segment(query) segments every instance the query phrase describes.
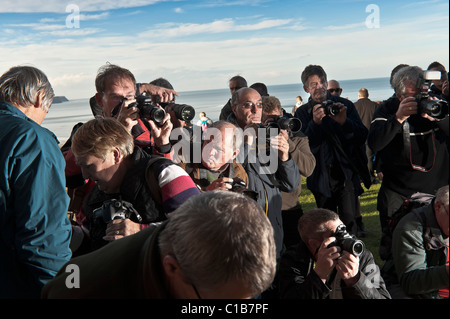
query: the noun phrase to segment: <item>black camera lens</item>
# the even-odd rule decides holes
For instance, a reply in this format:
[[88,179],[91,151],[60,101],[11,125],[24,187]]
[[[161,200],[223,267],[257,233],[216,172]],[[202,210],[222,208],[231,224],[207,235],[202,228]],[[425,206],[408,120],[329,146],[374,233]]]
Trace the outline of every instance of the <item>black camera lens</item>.
[[184,104],[174,104],[172,108],[175,113],[176,117],[180,120],[187,121],[191,121],[195,116],[195,110],[192,106]]
[[418,105],[418,111],[419,115],[424,113],[436,119],[443,119],[448,112],[448,103],[443,100],[436,100],[431,98],[427,95],[419,95],[415,98]]
[[302,125],[301,121],[297,118],[287,118],[283,117],[279,119],[278,124],[279,124],[281,129],[284,129],[289,131],[293,133],[296,133],[301,130],[302,126]]
[[139,115],[140,117],[145,119],[152,120],[157,123],[161,123],[164,119],[166,115],[166,113],[164,109],[160,108],[159,107],[152,104],[151,98],[143,95],[136,97],[136,103],[130,104],[130,106],[128,107],[135,106],[139,109]]

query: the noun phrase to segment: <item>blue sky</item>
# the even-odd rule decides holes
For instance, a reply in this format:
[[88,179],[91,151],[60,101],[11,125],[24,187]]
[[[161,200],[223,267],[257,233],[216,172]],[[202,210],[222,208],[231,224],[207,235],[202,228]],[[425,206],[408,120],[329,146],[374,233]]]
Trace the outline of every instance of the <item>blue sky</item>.
[[178,91],[226,88],[228,79],[237,74],[243,75],[249,83],[263,82],[269,85],[299,83],[302,70],[309,64],[321,64],[330,78],[341,80],[388,76],[393,67],[401,62],[426,68],[430,62],[437,60],[449,68],[449,2],[445,0],[409,1],[346,0],[342,1],[231,0],[227,1],[143,0],[124,1],[114,0],[49,0],[40,2],[33,0],[0,0],[0,74],[15,65],[32,65],[41,69],[48,75],[57,95],[64,95],[71,99],[91,97],[95,92],[94,81],[98,67],[108,62],[130,69],[140,82],[148,82],[159,77],[167,78]]

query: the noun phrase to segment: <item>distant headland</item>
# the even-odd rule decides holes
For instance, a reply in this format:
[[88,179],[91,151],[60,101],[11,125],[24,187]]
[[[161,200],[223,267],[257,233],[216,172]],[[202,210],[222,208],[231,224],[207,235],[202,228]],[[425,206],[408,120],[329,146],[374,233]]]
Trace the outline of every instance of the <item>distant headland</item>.
[[55,96],[53,99],[53,103],[60,103],[70,101],[64,96]]

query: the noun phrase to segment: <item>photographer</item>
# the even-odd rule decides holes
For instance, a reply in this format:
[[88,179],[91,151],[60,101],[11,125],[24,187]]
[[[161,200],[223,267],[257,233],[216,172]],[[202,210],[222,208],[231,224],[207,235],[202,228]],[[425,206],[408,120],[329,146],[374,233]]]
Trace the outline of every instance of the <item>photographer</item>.
[[374,114],[368,137],[368,145],[379,158],[383,174],[383,178],[377,201],[377,208],[380,213],[380,221],[383,233],[387,227],[389,218],[411,194],[418,192],[434,194],[438,188],[448,184],[449,176],[449,155],[448,150],[449,122],[448,113],[440,119],[434,118],[424,112],[419,108],[422,103],[418,103],[416,98],[420,93],[425,81],[423,80],[424,72],[418,66],[405,66],[395,73],[392,83],[396,96],[385,101],[379,106]]
[[[241,88],[234,93],[231,101],[233,113],[229,115],[228,120],[244,131],[244,135],[249,131],[254,134],[247,135],[239,158],[242,159],[244,169],[247,173],[249,180],[248,189],[258,193],[257,200],[267,215],[274,229],[274,233],[277,250],[277,260],[280,256],[283,248],[283,226],[281,213],[282,203],[281,191],[290,192],[294,191],[298,186],[300,182],[300,176],[298,167],[289,155],[289,146],[286,137],[280,134],[271,138],[270,144],[275,153],[275,163],[269,163],[272,165],[265,165],[262,161],[262,153],[255,149],[256,141],[251,141],[255,134],[255,127],[260,128],[262,112],[262,100],[260,94],[255,90],[251,88]],[[252,152],[257,152],[256,157],[252,158]],[[266,143],[266,135],[263,139],[265,145]],[[271,166],[275,166],[275,170],[271,170]]]
[[[202,154],[178,154],[181,161],[179,165],[187,171],[199,189],[203,191],[222,190],[231,190],[233,186],[233,178],[239,178],[243,183],[245,189],[248,184],[248,176],[241,164],[235,160],[239,153],[243,140],[243,136],[241,130],[231,123],[223,121],[217,121],[203,133],[204,141],[201,142],[201,146],[198,150]],[[196,155],[201,155],[201,159],[200,163],[196,163],[192,160]],[[197,151],[191,144],[188,151],[193,152]],[[187,151],[188,149],[181,149],[181,151]]]
[[[280,129],[280,131],[285,137],[289,146],[289,155],[297,165],[301,176],[307,177],[311,175],[314,169],[316,161],[314,156],[311,152],[309,145],[308,138],[303,134],[298,126],[291,129]],[[299,199],[302,185],[300,184],[294,192],[282,192],[282,211],[284,234],[284,242],[287,248],[298,241],[297,222],[303,212]],[[271,123],[275,123],[281,119],[285,119],[289,121],[298,121],[298,119],[291,119],[283,118],[283,111],[279,99],[273,96],[266,96],[261,98],[263,106],[261,122],[265,125]]]
[[[281,258],[277,279],[279,286],[280,298],[285,299],[391,299],[371,252],[364,248],[362,243],[341,229],[342,223],[337,214],[329,210],[319,208],[305,212],[298,222],[298,229],[301,239],[298,245],[291,247]],[[347,243],[343,244],[343,239],[347,240],[353,245],[354,249],[350,251]]]
[[307,179],[307,185],[315,197],[317,207],[324,208],[337,212],[351,234],[357,234],[356,218],[357,214],[357,198],[363,191],[361,184],[361,178],[364,182],[366,189],[370,187],[371,180],[367,165],[367,159],[365,151],[365,144],[368,131],[362,122],[352,102],[346,99],[336,96],[332,96],[327,90],[327,75],[320,65],[309,65],[303,71],[301,77],[304,90],[310,94],[310,100],[295,112],[295,117],[302,121],[302,131],[309,139],[310,148],[316,159],[316,165],[313,173]]
[[[165,220],[168,214],[190,197],[200,193],[188,174],[169,159],[148,154],[139,147],[135,146],[133,138],[123,125],[114,119],[106,118],[97,118],[82,125],[74,134],[72,148],[77,163],[81,168],[84,178],[95,181],[95,186],[89,193],[83,203],[83,210],[86,214],[89,230],[89,238],[90,246],[88,250],[95,250],[114,240],[136,233],[149,224]],[[126,218],[114,219],[115,206],[104,206],[105,202],[113,200],[123,201],[128,207],[132,207],[137,212]],[[111,220],[105,220],[105,211],[110,214]]]
[[[268,287],[274,278],[276,267],[272,227],[260,207],[253,201],[242,195],[230,192],[214,191],[201,194],[190,198],[169,216],[168,221],[149,227],[135,235],[116,241],[101,249],[90,254],[73,259],[70,263],[79,267],[80,286],[75,289],[66,286],[71,274],[65,271],[66,267],[62,267],[56,278],[44,287],[42,297],[46,299],[169,299],[173,302],[163,304],[176,307],[172,299],[249,299],[257,296]],[[236,239],[246,238],[249,244]]]

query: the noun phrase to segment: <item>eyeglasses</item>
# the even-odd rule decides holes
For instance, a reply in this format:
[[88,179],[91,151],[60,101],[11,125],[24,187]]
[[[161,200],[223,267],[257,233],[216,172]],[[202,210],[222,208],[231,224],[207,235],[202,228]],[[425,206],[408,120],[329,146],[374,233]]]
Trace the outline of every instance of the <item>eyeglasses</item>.
[[239,104],[240,105],[241,105],[246,109],[251,109],[256,106],[259,109],[263,108],[262,107],[262,102],[257,102],[256,104],[252,102],[248,101],[247,102]]
[[332,93],[336,92],[337,93],[341,92],[343,90],[340,88],[333,89],[332,87],[332,89],[328,89],[329,92]]

